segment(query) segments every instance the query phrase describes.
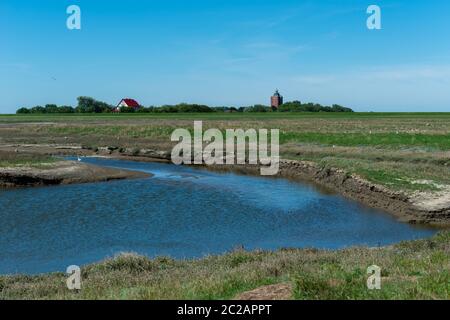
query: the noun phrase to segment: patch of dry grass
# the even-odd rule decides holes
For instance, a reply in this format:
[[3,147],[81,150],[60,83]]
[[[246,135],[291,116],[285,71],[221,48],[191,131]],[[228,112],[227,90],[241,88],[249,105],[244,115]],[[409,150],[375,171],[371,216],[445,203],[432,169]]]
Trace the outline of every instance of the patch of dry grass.
[[9,167],[27,167],[38,168],[45,167],[53,163],[57,160],[49,156],[41,155],[37,154],[25,153],[5,152],[0,150],[0,168]]

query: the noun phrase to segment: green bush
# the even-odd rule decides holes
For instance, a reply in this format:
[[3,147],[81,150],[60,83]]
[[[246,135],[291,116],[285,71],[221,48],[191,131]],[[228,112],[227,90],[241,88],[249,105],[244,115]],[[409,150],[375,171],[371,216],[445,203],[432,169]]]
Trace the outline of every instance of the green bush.
[[353,110],[339,105],[335,104],[331,107],[313,103],[308,103],[304,104],[299,101],[294,101],[290,102],[287,102],[280,106],[279,109],[280,112],[353,112]]

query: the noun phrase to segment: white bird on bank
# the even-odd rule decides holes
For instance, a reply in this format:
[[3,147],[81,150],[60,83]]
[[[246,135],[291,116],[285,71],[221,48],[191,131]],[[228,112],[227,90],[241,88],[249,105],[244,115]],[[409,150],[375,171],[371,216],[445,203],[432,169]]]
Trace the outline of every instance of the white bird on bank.
[[77,158],[78,162],[81,162],[83,160],[78,156]]

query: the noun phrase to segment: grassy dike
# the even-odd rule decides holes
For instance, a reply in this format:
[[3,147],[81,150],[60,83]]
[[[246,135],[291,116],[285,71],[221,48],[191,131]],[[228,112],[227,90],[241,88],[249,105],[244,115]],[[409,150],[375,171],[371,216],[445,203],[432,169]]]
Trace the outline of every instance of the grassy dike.
[[[351,248],[338,251],[326,251],[314,249],[286,249],[273,252],[262,251],[248,252],[239,250],[219,256],[212,256],[197,260],[175,260],[168,258],[151,259],[132,254],[124,254],[102,262],[82,267],[82,289],[78,292],[69,291],[66,287],[66,275],[61,273],[33,276],[0,276],[0,299],[231,299],[243,292],[270,284],[287,283],[292,285],[292,299],[450,299],[450,232],[442,232],[431,239],[405,242],[392,246],[380,248]],[[382,268],[382,290],[368,290],[366,286],[367,276],[367,267],[375,264]]]

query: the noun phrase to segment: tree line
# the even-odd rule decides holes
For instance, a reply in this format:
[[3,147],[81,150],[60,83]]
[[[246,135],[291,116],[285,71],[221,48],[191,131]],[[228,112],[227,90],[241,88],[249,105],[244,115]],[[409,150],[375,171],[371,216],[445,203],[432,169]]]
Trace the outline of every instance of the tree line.
[[[153,106],[147,107],[142,106],[136,109],[125,107],[120,108],[120,113],[201,113],[224,112],[290,112],[353,112],[353,110],[336,104],[329,106],[324,106],[314,103],[302,103],[299,101],[286,102],[276,110],[268,106],[258,104],[246,107],[230,107],[226,106],[218,107],[211,107],[206,105],[182,103],[174,105]],[[78,103],[76,107],[68,106],[58,106],[55,104],[48,104],[44,106],[37,106],[30,108],[22,107],[15,112],[18,114],[51,114],[90,113],[112,113],[115,107],[105,102],[99,101],[90,97],[77,97]]]
[[42,114],[65,113],[105,113],[112,112],[113,106],[104,102],[95,99],[90,97],[77,97],[78,104],[76,107],[68,106],[58,106],[55,104],[48,104],[44,106],[37,106],[30,108],[22,107],[15,112],[18,114]]

